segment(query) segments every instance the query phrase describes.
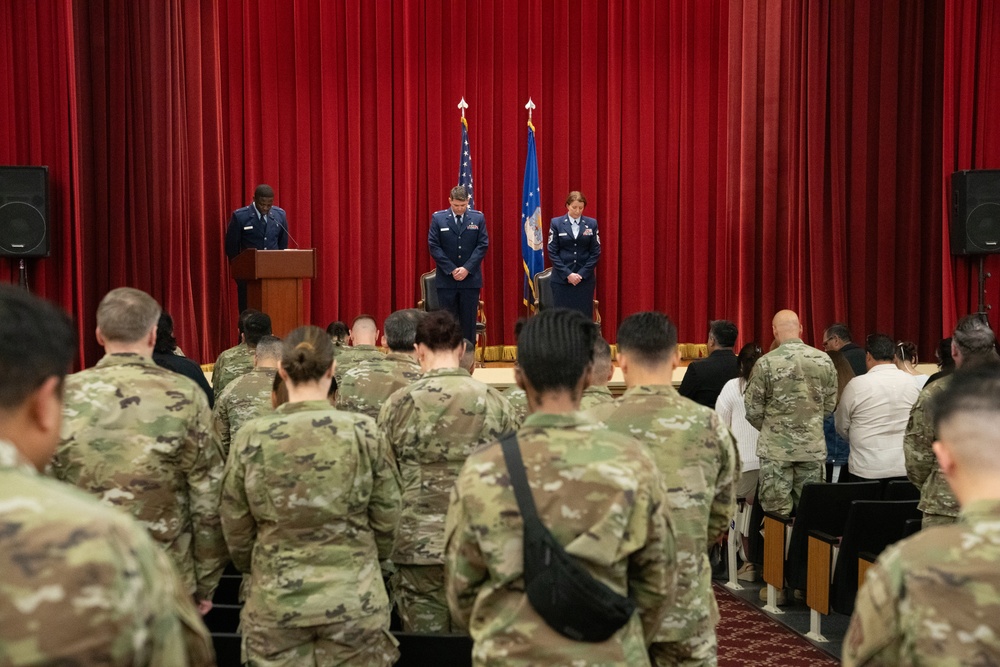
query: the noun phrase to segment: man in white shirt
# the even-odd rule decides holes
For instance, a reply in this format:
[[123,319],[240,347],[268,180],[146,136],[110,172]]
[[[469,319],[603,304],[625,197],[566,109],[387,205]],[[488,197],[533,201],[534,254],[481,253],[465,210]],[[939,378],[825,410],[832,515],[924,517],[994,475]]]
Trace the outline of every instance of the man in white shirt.
[[836,430],[851,443],[848,464],[848,477],[842,481],[881,480],[906,476],[903,449],[903,441],[910,410],[920,392],[909,374],[897,368],[893,362],[893,340],[885,334],[871,334],[866,339],[866,357],[867,373],[850,380],[843,392],[835,414]]

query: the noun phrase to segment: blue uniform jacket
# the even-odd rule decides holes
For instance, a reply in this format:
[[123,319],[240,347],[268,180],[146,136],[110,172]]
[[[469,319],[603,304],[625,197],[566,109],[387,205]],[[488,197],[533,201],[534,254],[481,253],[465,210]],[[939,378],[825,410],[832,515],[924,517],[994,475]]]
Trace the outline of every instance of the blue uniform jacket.
[[[484,216],[480,211],[468,210],[464,215],[464,229],[458,229],[453,211],[449,208],[432,214],[428,236],[429,251],[437,266],[436,288],[482,288],[482,277],[480,266],[488,247],[489,242]],[[470,274],[463,280],[458,281],[451,277],[451,272],[460,267],[464,267]]]
[[569,215],[551,219],[548,246],[549,259],[553,268],[554,278],[558,278],[561,282],[566,282],[570,274],[578,273],[584,281],[591,278],[601,252],[601,247],[596,219],[581,215],[579,235],[574,240]]
[[285,211],[273,205],[268,214],[266,224],[262,224],[255,206],[252,204],[234,211],[228,224],[225,241],[225,251],[230,260],[246,249],[251,248],[262,250],[286,249],[288,245],[287,221]]

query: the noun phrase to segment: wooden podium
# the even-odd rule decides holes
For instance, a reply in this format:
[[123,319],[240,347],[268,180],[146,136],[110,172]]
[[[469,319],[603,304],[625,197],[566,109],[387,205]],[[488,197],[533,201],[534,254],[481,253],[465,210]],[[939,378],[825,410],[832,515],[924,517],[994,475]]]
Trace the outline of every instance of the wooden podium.
[[231,261],[231,271],[234,279],[247,281],[247,305],[268,314],[272,322],[272,331],[275,336],[283,337],[300,325],[306,324],[304,316],[303,280],[314,278],[316,274],[314,249],[278,250],[266,250],[246,249]]

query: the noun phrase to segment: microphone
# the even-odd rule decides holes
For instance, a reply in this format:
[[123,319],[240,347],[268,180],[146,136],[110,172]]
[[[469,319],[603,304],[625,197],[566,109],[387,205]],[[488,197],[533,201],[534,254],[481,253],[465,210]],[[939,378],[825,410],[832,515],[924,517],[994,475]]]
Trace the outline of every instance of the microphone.
[[[295,244],[296,248],[300,247],[298,243],[290,233],[286,225],[283,225],[276,217],[274,220],[277,225],[286,232],[286,234],[291,241]],[[263,217],[267,219],[271,219],[269,214]]]

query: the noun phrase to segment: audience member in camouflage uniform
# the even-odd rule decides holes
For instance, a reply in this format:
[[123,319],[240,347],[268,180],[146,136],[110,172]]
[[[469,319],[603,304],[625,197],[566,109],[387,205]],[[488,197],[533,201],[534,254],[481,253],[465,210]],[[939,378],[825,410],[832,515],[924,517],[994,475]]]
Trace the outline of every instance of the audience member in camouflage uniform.
[[336,405],[338,409],[361,413],[376,419],[383,404],[397,390],[410,384],[419,378],[421,373],[414,346],[417,320],[424,314],[414,308],[394,312],[386,319],[384,339],[390,351],[388,355],[363,361],[344,373],[338,382]]
[[940,468],[962,506],[957,523],[925,530],[887,549],[869,571],[859,594],[843,647],[844,665],[995,665],[1000,663],[1000,457],[996,456],[1000,448],[1000,366],[995,362],[957,370],[947,388],[936,396],[932,410],[938,438],[933,447]]
[[825,416],[836,408],[838,382],[835,367],[827,354],[805,344],[800,338],[802,330],[798,317],[792,310],[782,310],[773,317],[772,330],[779,347],[759,359],[748,383],[744,398],[747,421],[760,431],[758,450],[760,461],[760,502],[764,510],[789,515],[799,500],[803,484],[824,481],[826,450],[823,424]]
[[[514,411],[519,428],[526,418],[528,413],[527,398],[525,391],[514,383],[502,392]],[[516,342],[524,325],[527,321],[527,318],[521,317],[516,322],[514,326],[514,336]],[[515,373],[518,364],[515,360]]]
[[396,570],[391,581],[393,597],[405,631],[426,632],[450,632],[451,628],[443,578],[444,525],[450,491],[466,458],[478,446],[516,429],[515,418],[509,404],[498,391],[472,377],[458,365],[465,347],[458,321],[448,311],[434,311],[424,316],[418,324],[416,334],[417,355],[424,373],[421,379],[393,394],[379,413],[378,424],[394,451],[402,479],[403,508],[392,556]]
[[165,554],[156,547],[144,529],[125,513],[106,507],[77,490],[39,475],[50,459],[59,438],[64,377],[76,349],[70,318],[53,306],[9,285],[0,288],[0,408],[0,553],[0,665],[213,665],[214,657],[210,638],[191,600]]
[[532,411],[517,435],[538,515],[555,537],[599,581],[636,601],[637,613],[607,641],[600,643],[575,642],[552,630],[535,611],[524,593],[522,537],[523,525],[500,445],[495,442],[480,448],[469,457],[452,492],[446,527],[447,599],[456,623],[468,627],[474,641],[473,660],[475,665],[649,665],[647,648],[670,603],[676,575],[675,545],[662,477],[646,448],[636,440],[607,430],[578,411],[597,333],[593,323],[576,311],[550,308],[528,321],[518,341],[517,383],[527,390]]
[[598,336],[594,351],[594,356],[587,386],[582,395],[580,409],[586,411],[599,405],[607,403],[612,403],[615,399],[608,386],[614,372],[614,365],[612,361],[610,346],[603,337]]
[[717,664],[716,625],[720,617],[711,585],[711,567],[708,560],[709,547],[723,536],[735,509],[735,481],[739,473],[739,459],[729,432],[714,411],[680,395],[672,384],[673,372],[679,362],[676,328],[666,315],[645,311],[625,318],[618,331],[619,362],[627,388],[616,409],[603,419],[610,430],[639,439],[646,446],[661,473],[667,489],[667,505],[674,523],[678,567],[677,590],[673,604],[652,638],[650,655],[654,665],[708,666]]
[[131,288],[118,288],[105,295],[97,310],[97,337],[107,353],[95,367],[69,376],[66,382],[62,438],[52,463],[53,475],[135,515],[165,549],[203,613],[212,607],[210,602],[228,558],[217,514],[223,465],[220,445],[205,395],[193,381],[156,365],[151,358],[160,308],[152,296]]
[[241,618],[245,662],[254,665],[391,665],[398,657],[395,639],[388,633],[390,608],[378,562],[389,555],[400,504],[399,483],[392,454],[370,417],[334,410],[326,400],[333,375],[333,345],[326,333],[317,327],[299,327],[286,337],[279,373],[285,381],[290,399],[273,413],[247,423],[234,438],[223,487],[221,513],[226,539],[236,566],[251,578]]
[[[930,408],[936,396],[947,388],[952,378],[948,375],[925,385],[911,411],[904,439],[904,454],[908,478],[922,491],[919,508],[923,513],[922,528],[955,523],[959,514],[959,504],[934,456],[933,447],[935,436]],[[956,367],[967,368],[996,360],[995,336],[988,324],[978,315],[969,315],[960,320],[952,336],[952,353]]]
[[224,457],[228,457],[231,441],[240,428],[249,421],[272,411],[272,387],[282,353],[282,343],[279,338],[272,336],[263,336],[257,344],[254,351],[254,369],[237,378],[225,388],[219,396],[213,411],[214,424],[218,432]]
[[222,352],[217,359],[213,368],[212,385],[216,399],[228,384],[237,378],[251,371],[254,365],[253,356],[253,351],[259,341],[263,336],[272,334],[271,320],[268,315],[248,308],[240,318],[241,325],[241,343]]
[[343,379],[344,374],[352,368],[364,361],[381,359],[385,356],[376,346],[378,339],[378,328],[374,319],[371,315],[362,314],[355,318],[350,331],[351,346],[342,349],[336,356],[335,378],[338,388]]

